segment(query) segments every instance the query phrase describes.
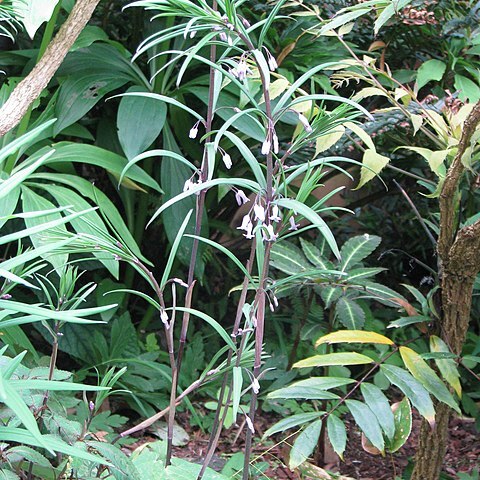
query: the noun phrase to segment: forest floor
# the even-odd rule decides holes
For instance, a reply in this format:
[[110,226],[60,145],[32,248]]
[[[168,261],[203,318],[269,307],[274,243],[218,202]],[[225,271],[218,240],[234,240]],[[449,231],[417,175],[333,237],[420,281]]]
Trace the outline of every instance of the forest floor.
[[[259,466],[258,479],[291,480],[385,480],[403,479],[402,473],[408,469],[414,454],[421,422],[420,417],[414,417],[412,433],[406,444],[394,455],[381,456],[367,453],[362,447],[360,434],[353,421],[346,420],[349,440],[343,462],[332,462],[322,468],[309,464],[301,471],[292,471],[286,466],[289,452],[289,442],[283,441],[280,435],[266,441],[254,441],[253,464]],[[471,419],[453,418],[450,423],[450,437],[443,470],[449,478],[458,479],[457,473],[462,472],[468,473],[480,468],[480,438]],[[208,447],[208,434],[203,434],[199,428],[190,428],[188,414],[181,414],[177,420],[186,431],[189,438],[185,445],[174,447],[174,456],[194,462],[201,463]],[[212,468],[220,471],[232,455],[243,452],[245,427],[240,431],[238,427],[232,427],[223,433],[217,453],[212,462]],[[264,431],[277,420],[266,416],[257,416],[255,424],[256,436],[261,437]],[[145,435],[129,448],[133,448],[143,443],[157,439]]]

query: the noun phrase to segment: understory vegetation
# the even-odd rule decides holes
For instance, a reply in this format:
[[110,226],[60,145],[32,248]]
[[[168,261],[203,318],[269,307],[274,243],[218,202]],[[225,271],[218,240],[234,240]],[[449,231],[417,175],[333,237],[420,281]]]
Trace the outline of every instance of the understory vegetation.
[[[0,0],[0,479],[70,479],[167,480],[332,479],[370,478],[367,459],[386,458],[381,478],[423,480],[478,479],[480,465],[458,455],[446,465],[453,423],[469,429],[472,452],[480,422],[480,173],[480,2],[444,0],[139,0]],[[401,470],[394,462],[404,456]]]

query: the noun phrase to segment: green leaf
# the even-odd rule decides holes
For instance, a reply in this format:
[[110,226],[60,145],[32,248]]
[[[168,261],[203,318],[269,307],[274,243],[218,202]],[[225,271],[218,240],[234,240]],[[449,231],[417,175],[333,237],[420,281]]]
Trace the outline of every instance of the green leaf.
[[405,370],[397,366],[384,364],[380,366],[380,369],[392,384],[396,385],[406,396],[424,418],[429,422],[432,427],[435,425],[435,412],[433,404],[428,392],[420,382],[419,382]]
[[305,368],[321,366],[340,365],[342,366],[347,365],[356,365],[373,363],[373,360],[369,357],[365,355],[354,352],[343,352],[341,353],[333,353],[313,356],[295,363],[292,367],[297,368]]
[[340,255],[336,241],[330,229],[320,215],[306,205],[296,200],[287,198],[281,198],[274,201],[278,206],[287,208],[292,210],[295,214],[299,214],[312,223],[320,232],[324,237],[329,246],[336,257],[340,259]]
[[362,187],[379,174],[388,163],[391,160],[387,157],[379,154],[375,151],[368,148],[363,154],[362,163],[362,167],[360,173],[360,179],[358,184],[354,190],[360,189]]
[[455,89],[459,91],[459,99],[465,102],[467,100],[472,103],[476,103],[480,98],[480,89],[479,85],[470,79],[464,76],[459,74],[455,74],[455,80],[454,85]]
[[123,453],[121,449],[107,442],[87,441],[86,443],[97,451],[112,464],[111,471],[115,479],[120,480],[142,480],[141,476],[129,457]]
[[327,259],[323,257],[320,251],[313,243],[309,242],[300,236],[300,242],[303,252],[308,260],[314,265],[319,268],[323,269],[328,270],[333,268],[332,264]]
[[393,439],[395,431],[394,415],[391,408],[388,400],[380,388],[373,384],[369,383],[361,383],[361,391],[367,405],[377,418],[378,422],[388,439]]
[[[216,330],[216,331],[225,342],[230,347],[235,351],[236,347],[231,337],[219,323],[211,317],[203,312],[190,308],[178,307],[178,305],[175,309],[182,312],[187,312],[198,317],[203,320]],[[173,310],[172,308],[168,308],[165,310]]]
[[375,22],[374,26],[374,30],[375,36],[382,27],[386,23],[395,15],[411,2],[413,0],[391,0],[378,17]]
[[459,413],[461,412],[453,397],[444,384],[436,374],[421,357],[418,353],[408,347],[400,347],[400,353],[403,361],[410,372],[416,379],[420,381],[425,388],[440,401],[448,405]]
[[[144,97],[126,96],[121,99],[118,111],[117,118],[118,137],[121,145],[126,156],[129,160],[148,149],[160,134],[166,120],[167,108],[165,103],[152,98]],[[147,89],[142,87],[134,86],[129,89],[126,93],[134,93],[139,92],[148,93]]]
[[[103,221],[96,211],[92,211],[70,221],[70,223],[77,233],[89,234],[95,237],[99,231],[108,235],[108,230]],[[60,206],[66,206],[71,205],[75,211],[84,211],[92,206],[75,192],[69,189],[56,185],[48,185],[48,191],[57,201]],[[92,253],[108,270],[114,277],[118,279],[119,273],[119,262],[112,257],[109,253],[101,251],[98,252],[94,250]]]
[[[73,457],[78,457],[97,464],[111,465],[99,456],[87,452],[75,446],[71,446],[53,435],[42,435],[42,441],[48,444],[49,448],[54,451],[60,452]],[[0,441],[11,442],[15,442],[20,444],[24,444],[37,447],[42,447],[42,444],[28,431],[20,428],[12,427],[2,427],[0,430]]]
[[290,398],[326,400],[339,398],[338,395],[325,391],[328,389],[352,383],[353,381],[349,379],[322,377],[313,377],[308,379],[296,382],[288,386],[269,393],[268,398],[280,398],[285,399]]
[[0,199],[8,195],[15,189],[29,176],[41,165],[46,162],[47,159],[52,156],[53,152],[48,152],[36,161],[30,165],[21,168],[16,170],[13,175],[9,178],[4,180],[0,185]]
[[[183,192],[185,181],[191,177],[192,173],[189,167],[175,159],[169,156],[163,156],[161,166],[161,183],[165,193],[163,197],[163,203],[170,201]],[[196,211],[196,201],[195,196],[188,196],[180,201],[173,203],[171,207],[165,210],[162,215],[163,224],[170,227],[165,229],[170,245],[175,241],[176,233],[190,210]],[[178,260],[183,264],[189,266],[191,259],[191,253],[193,245],[193,240],[189,239],[181,242],[178,251]],[[163,131],[163,141],[166,149],[180,155],[181,151],[177,144],[167,123]],[[196,272],[197,277],[202,278],[205,264],[202,255],[204,251],[204,245],[199,245],[200,249],[197,257]],[[186,234],[195,234],[195,216],[191,216],[186,232]],[[208,237],[208,229],[207,216],[203,214],[202,232],[202,236]]]
[[344,25],[351,22],[361,16],[370,13],[370,8],[360,8],[335,16],[334,19],[329,22],[320,29],[320,34],[322,35],[328,32]]
[[8,217],[15,211],[20,193],[20,188],[14,188],[0,200],[0,230],[7,221],[8,221]]
[[317,419],[325,413],[321,411],[315,411],[317,412],[312,412],[292,415],[285,418],[274,424],[273,426],[266,430],[263,436],[264,438],[272,435],[304,424]]
[[280,242],[276,242],[271,249],[271,265],[275,268],[283,272],[291,275],[310,270],[311,266],[307,261],[298,247],[292,243],[287,241],[282,241]]
[[26,133],[20,137],[9,143],[0,150],[0,166],[6,158],[15,153],[23,147],[23,149],[34,143],[35,139],[42,134],[52,126],[56,121],[56,119],[51,119]]
[[416,84],[418,91],[429,82],[433,80],[438,81],[442,79],[446,69],[446,64],[440,60],[432,59],[425,62],[418,68]]
[[356,422],[367,438],[376,448],[382,452],[384,452],[385,444],[380,426],[375,415],[368,406],[361,402],[356,400],[346,400],[345,403],[352,414]]
[[319,338],[315,343],[315,347],[317,347],[321,344],[326,343],[330,344],[337,343],[369,343],[378,344],[393,345],[393,341],[386,337],[377,333],[369,331],[353,330],[343,330],[330,333]]
[[[60,142],[55,145],[55,152],[48,159],[44,165],[52,165],[64,162],[83,163],[97,166],[110,172],[119,178],[125,166],[128,162],[125,158],[112,152],[93,145],[64,142]],[[162,192],[156,181],[139,167],[135,165],[129,168],[127,177],[133,181],[147,186],[159,192]],[[45,147],[37,152],[29,158],[29,162],[44,154],[48,151],[50,151],[50,147]]]
[[78,191],[83,196],[98,204],[101,211],[104,217],[108,218],[121,238],[121,242],[139,258],[145,263],[151,265],[151,264],[141,253],[133,237],[119,212],[111,200],[99,189],[87,180],[74,175],[60,174],[43,174],[36,174],[36,177],[44,179],[51,182],[60,182]]
[[9,383],[14,390],[38,390],[61,391],[95,391],[108,390],[110,388],[84,384],[51,380],[19,379],[21,380],[10,380]]
[[[164,269],[160,283],[160,288],[162,291],[167,283],[179,247],[191,216],[194,210],[190,210],[187,214],[178,231],[174,241],[170,252],[168,258],[166,265]],[[155,287],[154,285],[151,286]]]
[[103,73],[89,70],[67,78],[61,85],[59,91],[58,98],[55,105],[55,115],[57,119],[53,129],[54,135],[56,135],[66,128],[79,120],[95,106],[106,94],[120,87],[125,84],[127,80],[121,77],[117,76],[115,71]]
[[349,329],[356,330],[362,328],[365,322],[365,313],[361,307],[356,302],[344,296],[340,297],[336,304],[335,309],[335,314],[338,319],[342,324],[344,326]]
[[[53,451],[41,434],[34,416],[20,395],[10,384],[8,379],[4,378],[5,372],[1,372],[0,377],[0,384],[1,400],[6,406],[12,410],[18,419],[26,428],[38,444],[52,453]],[[0,437],[1,439],[2,432],[0,427]]]
[[415,316],[403,317],[388,324],[387,328],[398,328],[418,323],[426,322],[430,322],[431,319],[429,317],[422,315],[417,315]]
[[381,242],[381,237],[365,234],[351,238],[343,244],[340,253],[342,259],[341,266],[342,271],[347,271],[370,255],[378,247]]
[[343,461],[343,454],[345,450],[346,446],[347,438],[346,428],[344,422],[334,414],[330,414],[327,419],[327,431],[329,440],[334,450],[337,454]]
[[72,52],[76,50],[88,47],[97,41],[108,41],[108,35],[100,27],[92,25],[87,25],[82,31],[73,45],[70,50]]
[[399,450],[405,443],[410,435],[412,428],[412,414],[409,399],[405,397],[402,401],[392,406],[394,410],[395,434],[388,446],[388,450],[393,453]]
[[327,309],[331,307],[332,303],[339,299],[342,295],[343,293],[343,289],[339,287],[327,286],[323,287],[319,287],[321,288],[321,297],[325,304],[325,308]]
[[59,0],[13,0],[12,5],[15,13],[23,24],[30,38],[33,39],[39,27],[45,22],[49,21]]
[[[22,186],[22,208],[24,212],[32,212],[54,210],[55,205],[30,189]],[[66,264],[68,261],[68,254],[47,254],[41,256],[55,268],[57,274],[61,276]],[[50,213],[52,214],[36,217],[25,218],[25,224],[27,229],[41,226],[51,221],[61,220],[62,216],[58,213]],[[47,241],[41,232],[30,235],[30,239],[35,247],[39,248],[48,244],[48,238]],[[64,225],[58,225],[57,228],[66,235],[67,230]]]
[[[435,358],[435,362],[443,377],[455,391],[460,398],[462,394],[462,388],[459,380],[460,376],[456,362],[451,359],[445,359]],[[445,342],[437,336],[431,334],[430,339],[430,348],[432,352],[439,352],[451,353]]]
[[296,439],[290,452],[289,463],[289,468],[293,469],[305,462],[312,453],[319,440],[322,424],[322,420],[317,420],[305,428]]

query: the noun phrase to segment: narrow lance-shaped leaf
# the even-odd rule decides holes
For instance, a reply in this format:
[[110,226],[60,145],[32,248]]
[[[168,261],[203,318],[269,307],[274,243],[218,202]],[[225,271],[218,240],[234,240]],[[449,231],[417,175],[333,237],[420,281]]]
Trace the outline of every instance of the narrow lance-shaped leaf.
[[367,405],[376,417],[382,429],[390,440],[393,438],[395,431],[394,415],[393,414],[388,400],[382,391],[377,386],[370,383],[361,383],[361,391]]
[[344,422],[334,414],[330,414],[327,419],[327,431],[329,440],[334,450],[337,454],[343,461],[343,454],[345,450],[346,446],[347,438],[346,428]]
[[342,365],[356,365],[374,363],[373,359],[365,355],[354,352],[342,352],[340,353],[334,353],[314,356],[307,358],[295,363],[292,367],[297,368],[309,368],[319,366]]
[[297,438],[290,452],[289,466],[292,470],[305,462],[312,453],[316,445],[317,445],[321,430],[322,424],[322,420],[317,420],[304,429]]
[[337,302],[335,309],[335,314],[339,321],[347,328],[355,330],[356,329],[362,328],[365,322],[365,313],[358,303],[343,295]]
[[[462,389],[459,378],[460,378],[456,362],[451,359],[444,359],[436,358],[435,363],[445,379],[455,391],[460,398],[462,394]],[[445,342],[437,336],[433,335],[430,338],[430,348],[432,352],[440,352],[451,353]]]
[[385,445],[381,429],[376,417],[367,405],[357,400],[346,400],[345,403],[352,414],[357,424],[371,443],[380,451],[384,452]]
[[435,412],[433,404],[428,392],[415,378],[402,368],[392,365],[387,365],[385,364],[380,366],[380,369],[392,384],[396,385],[406,396],[417,409],[422,416],[429,422],[432,427],[435,425]]
[[461,412],[453,397],[444,384],[437,375],[420,356],[420,355],[408,347],[400,347],[400,354],[406,366],[410,372],[416,379],[420,381],[425,388],[440,401],[448,405],[459,413]]
[[326,343],[330,344],[337,343],[369,343],[378,344],[393,345],[393,341],[386,337],[375,332],[356,330],[341,330],[323,336],[318,339],[315,345],[317,347],[321,344]]
[[312,412],[292,415],[285,418],[276,423],[266,431],[263,436],[264,438],[272,435],[304,424],[317,419],[326,412],[319,411],[317,412]]

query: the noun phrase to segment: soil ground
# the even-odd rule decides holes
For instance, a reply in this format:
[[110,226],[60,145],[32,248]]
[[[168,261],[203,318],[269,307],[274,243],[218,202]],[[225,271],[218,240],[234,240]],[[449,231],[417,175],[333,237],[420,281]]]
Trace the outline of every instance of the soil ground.
[[[332,462],[319,468],[311,465],[308,472],[291,471],[286,465],[288,458],[290,440],[283,440],[280,434],[267,442],[254,441],[253,459],[258,462],[264,462],[270,466],[259,475],[258,479],[289,480],[349,479],[360,480],[390,480],[406,478],[402,476],[414,455],[421,421],[419,417],[414,417],[412,433],[406,444],[394,455],[380,456],[369,454],[361,446],[361,435],[353,422],[347,420],[348,442],[343,462]],[[450,438],[443,471],[451,478],[458,479],[457,473],[468,473],[480,468],[480,437],[471,419],[453,418],[450,423]],[[208,443],[208,435],[190,427],[188,415],[183,413],[178,419],[180,424],[189,434],[189,440],[186,445],[174,448],[174,455],[200,464],[206,452]],[[244,450],[244,428],[240,431],[238,427],[233,427],[224,432],[219,444],[218,453],[214,458],[211,466],[218,471],[222,469],[230,455]],[[256,436],[261,437],[264,431],[278,419],[260,415],[255,422]],[[143,435],[137,443],[130,447],[135,447],[142,443],[156,439]]]

